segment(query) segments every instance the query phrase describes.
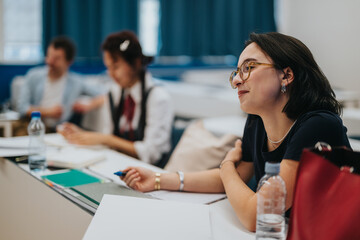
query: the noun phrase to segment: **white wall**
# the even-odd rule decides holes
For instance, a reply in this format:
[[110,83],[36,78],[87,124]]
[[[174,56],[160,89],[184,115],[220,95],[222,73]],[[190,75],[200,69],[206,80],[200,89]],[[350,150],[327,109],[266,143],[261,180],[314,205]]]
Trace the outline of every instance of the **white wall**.
[[358,91],[360,96],[360,16],[359,12],[360,8],[360,1],[356,0],[279,0],[279,14],[278,31],[282,33],[294,36],[306,44],[312,52],[316,60],[331,83],[333,87],[337,87],[352,90]]
[[3,52],[4,48],[3,37],[4,39],[3,34],[3,15],[4,17],[3,10],[3,0],[0,0],[0,62],[3,58]]

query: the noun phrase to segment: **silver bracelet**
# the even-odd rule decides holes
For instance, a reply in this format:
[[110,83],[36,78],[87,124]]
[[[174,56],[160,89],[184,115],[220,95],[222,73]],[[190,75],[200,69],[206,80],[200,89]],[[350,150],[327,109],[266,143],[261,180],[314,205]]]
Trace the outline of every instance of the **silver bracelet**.
[[180,184],[179,191],[183,191],[184,185],[184,173],[181,171],[177,171],[178,176],[179,174]]
[[221,169],[223,165],[227,162],[231,161],[231,162],[233,161],[229,159],[227,160],[222,161],[219,167]]

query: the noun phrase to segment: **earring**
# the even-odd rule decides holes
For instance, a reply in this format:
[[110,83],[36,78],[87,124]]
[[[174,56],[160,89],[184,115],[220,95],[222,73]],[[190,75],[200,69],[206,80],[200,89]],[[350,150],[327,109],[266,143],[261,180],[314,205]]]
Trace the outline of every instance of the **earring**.
[[282,83],[281,88],[281,92],[284,93],[286,92],[286,87],[285,83]]

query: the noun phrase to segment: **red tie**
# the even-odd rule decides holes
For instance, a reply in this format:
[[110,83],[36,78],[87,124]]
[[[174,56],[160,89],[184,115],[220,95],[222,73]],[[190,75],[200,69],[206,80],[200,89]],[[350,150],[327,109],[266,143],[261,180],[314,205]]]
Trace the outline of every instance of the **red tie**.
[[[126,123],[128,127],[129,131],[129,140],[133,140],[135,136],[134,137],[134,132],[132,126],[132,121],[134,116],[135,108],[135,103],[133,99],[130,94],[126,97],[124,104],[124,108],[123,115],[124,115],[126,119]],[[124,132],[123,130],[122,132]]]

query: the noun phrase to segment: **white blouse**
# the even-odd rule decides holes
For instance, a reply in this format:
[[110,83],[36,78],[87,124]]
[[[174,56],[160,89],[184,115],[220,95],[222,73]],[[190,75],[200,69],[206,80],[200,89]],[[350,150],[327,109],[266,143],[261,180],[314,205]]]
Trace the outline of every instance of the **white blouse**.
[[[170,96],[161,86],[155,86],[151,79],[151,75],[149,74],[145,77],[146,91],[151,87],[154,86],[148,96],[146,106],[146,123],[143,140],[134,142],[135,149],[140,160],[149,163],[154,164],[161,158],[162,154],[168,152],[171,147],[171,135],[174,112]],[[129,89],[125,89],[125,97],[130,93],[135,103],[135,110],[133,119],[131,124],[133,129],[137,129],[140,118],[141,110],[141,83],[139,82]],[[119,103],[121,95],[121,87],[117,84],[113,82],[110,87],[110,91],[112,95],[115,109],[116,109]],[[108,125],[106,133],[111,134],[114,128],[113,123],[111,120],[111,114],[109,101],[107,97],[106,109],[107,107]],[[119,129],[123,129],[128,130],[128,125],[127,127],[125,116],[121,116],[119,123]]]

